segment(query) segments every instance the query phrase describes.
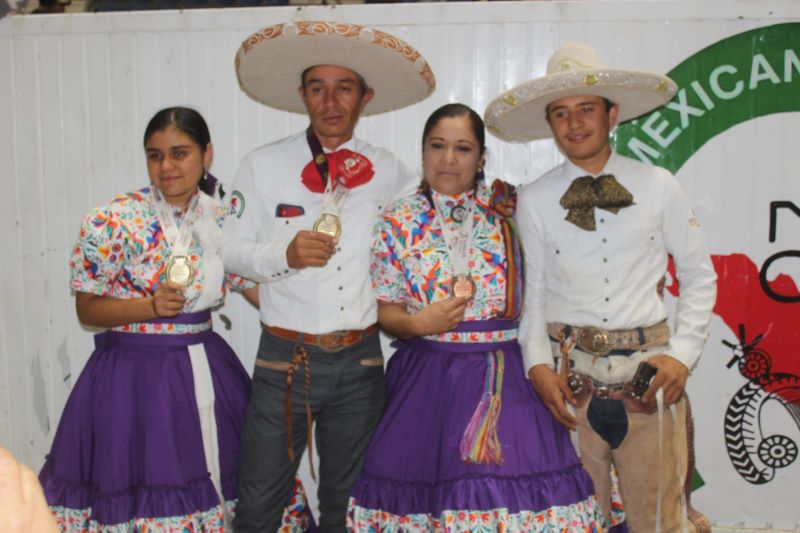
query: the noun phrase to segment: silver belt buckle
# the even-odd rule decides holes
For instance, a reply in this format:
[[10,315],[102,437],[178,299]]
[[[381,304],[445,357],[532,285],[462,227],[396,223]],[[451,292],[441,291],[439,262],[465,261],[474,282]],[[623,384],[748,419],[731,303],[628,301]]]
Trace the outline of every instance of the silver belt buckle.
[[608,398],[610,394],[610,389],[609,387],[604,385],[604,386],[597,387],[594,394],[597,398],[602,399],[608,399]]
[[608,331],[595,327],[590,326],[586,327],[581,327],[577,339],[577,345],[585,351],[602,356],[610,352],[612,348],[612,344],[610,340]]

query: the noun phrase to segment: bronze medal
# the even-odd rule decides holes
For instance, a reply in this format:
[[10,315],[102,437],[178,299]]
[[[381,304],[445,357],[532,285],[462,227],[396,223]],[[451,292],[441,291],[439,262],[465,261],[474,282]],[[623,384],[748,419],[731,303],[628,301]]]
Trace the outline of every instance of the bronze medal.
[[341,222],[338,216],[335,214],[323,212],[315,222],[313,226],[313,231],[329,235],[337,239],[341,236],[342,231]]
[[172,256],[169,260],[166,267],[166,276],[167,280],[184,286],[188,286],[192,284],[195,278],[194,269],[189,260],[188,256],[178,255],[180,256]]
[[450,286],[450,291],[452,296],[465,298],[469,300],[475,296],[476,290],[476,286],[470,275],[466,274],[458,274],[453,277]]

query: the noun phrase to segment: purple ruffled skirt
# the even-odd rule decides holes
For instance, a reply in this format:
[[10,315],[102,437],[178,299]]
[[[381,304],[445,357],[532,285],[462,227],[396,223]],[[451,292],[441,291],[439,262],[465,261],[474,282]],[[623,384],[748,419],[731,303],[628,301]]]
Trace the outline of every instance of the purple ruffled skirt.
[[[148,526],[154,530],[170,527],[182,531],[224,531],[224,504],[232,507],[236,494],[240,439],[249,392],[250,379],[234,352],[221,337],[209,329],[200,333],[182,335],[105,332],[95,336],[95,349],[75,385],[65,406],[52,447],[40,475],[47,499],[64,531],[115,531],[114,526],[139,530]],[[201,344],[206,353],[213,389],[222,502],[211,480],[205,457],[188,346]],[[210,320],[209,311],[178,316],[171,322],[196,324]]]
[[[567,431],[552,417],[527,380],[517,339],[491,343],[445,343],[418,338],[402,342],[387,366],[387,408],[366,454],[363,470],[352,491],[347,526],[353,531],[593,531],[599,529],[599,510],[594,499],[591,479],[579,462]],[[501,405],[496,425],[502,456],[501,464],[481,464],[462,460],[462,439],[486,388],[488,358],[500,354],[505,368],[502,373]],[[493,320],[462,323],[457,331],[481,332],[513,329],[518,325],[512,321]]]

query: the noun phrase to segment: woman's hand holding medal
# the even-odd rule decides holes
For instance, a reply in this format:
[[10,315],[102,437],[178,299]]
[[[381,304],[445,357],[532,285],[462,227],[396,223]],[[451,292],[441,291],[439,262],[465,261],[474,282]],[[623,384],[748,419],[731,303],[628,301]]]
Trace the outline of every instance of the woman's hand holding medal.
[[153,311],[157,317],[173,317],[179,314],[182,310],[186,300],[183,292],[185,287],[178,283],[170,281],[165,281],[159,284],[151,299]]
[[464,318],[469,299],[461,297],[452,297],[434,303],[426,307],[414,316],[418,331],[416,335],[430,335],[444,333],[455,329]]
[[297,233],[288,246],[286,254],[288,266],[294,269],[300,269],[308,267],[324,267],[335,252],[339,240],[325,233],[302,230]]

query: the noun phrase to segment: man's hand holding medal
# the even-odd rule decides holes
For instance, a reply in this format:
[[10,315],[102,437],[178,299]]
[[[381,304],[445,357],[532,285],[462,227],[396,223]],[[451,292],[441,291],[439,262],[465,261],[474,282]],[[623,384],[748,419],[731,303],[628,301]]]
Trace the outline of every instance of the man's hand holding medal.
[[295,236],[290,243],[287,249],[287,261],[290,268],[296,269],[300,269],[308,267],[324,267],[335,252],[338,239],[328,234],[314,231],[301,230]]
[[[339,240],[342,234],[341,212],[342,206],[351,189],[369,182],[374,174],[372,162],[362,155],[347,149],[343,149],[324,155],[325,162],[314,160],[305,167],[302,173],[302,181],[310,191],[323,193],[323,211],[314,223],[312,231],[299,231],[287,247],[287,262],[290,268],[299,269],[310,267],[324,267],[336,251]],[[320,172],[327,174],[326,168],[330,168],[333,179],[322,179]]]

